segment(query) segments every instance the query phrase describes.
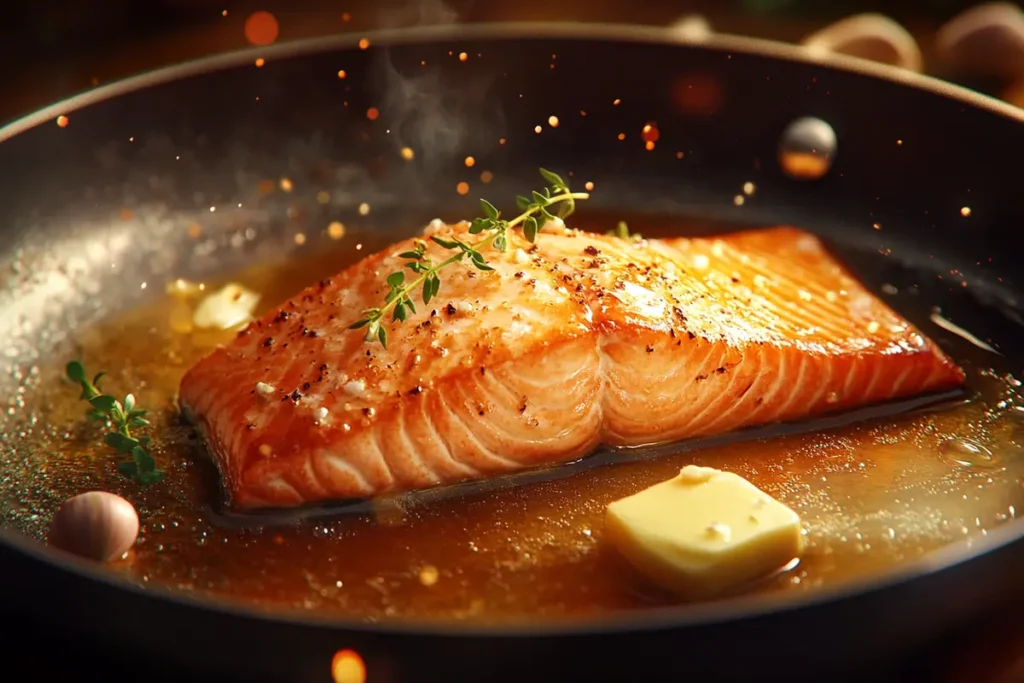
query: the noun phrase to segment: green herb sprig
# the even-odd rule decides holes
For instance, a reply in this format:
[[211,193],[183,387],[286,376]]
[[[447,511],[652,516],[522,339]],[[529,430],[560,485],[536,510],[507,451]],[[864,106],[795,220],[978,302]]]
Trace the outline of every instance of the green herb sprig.
[[136,438],[130,433],[130,428],[141,428],[150,424],[145,418],[147,411],[136,407],[135,397],[130,393],[125,396],[123,403],[112,396],[101,392],[97,384],[105,373],[99,373],[89,380],[83,364],[73,360],[66,365],[66,375],[68,379],[80,385],[82,390],[80,398],[91,404],[88,419],[95,421],[105,421],[114,429],[105,435],[104,442],[120,454],[132,458],[117,464],[117,469],[121,474],[142,484],[151,484],[161,481],[166,473],[157,469],[155,460],[147,449],[152,439],[144,434]]
[[606,235],[617,237],[635,242],[639,242],[643,240],[643,237],[638,233],[631,233],[626,222],[624,221],[619,221],[615,229],[606,232]]
[[532,243],[536,241],[537,234],[546,221],[565,218],[575,212],[575,201],[590,198],[588,193],[574,193],[560,176],[541,167],[540,174],[548,184],[539,191],[533,191],[530,196],[517,196],[516,201],[520,214],[510,220],[501,219],[501,212],[485,199],[479,200],[483,216],[471,220],[469,234],[486,236],[472,243],[460,240],[430,236],[431,241],[455,253],[437,264],[426,255],[427,245],[423,240],[415,240],[413,249],[399,254],[401,258],[408,259],[403,266],[418,276],[407,283],[405,271],[396,271],[387,276],[386,283],[389,289],[382,306],[363,310],[361,319],[350,325],[349,329],[366,328],[365,341],[376,342],[387,348],[387,333],[383,324],[385,316],[390,312],[392,321],[403,321],[416,310],[410,294],[420,287],[422,300],[425,305],[438,294],[441,283],[439,271],[468,257],[474,267],[482,271],[492,271],[482,250],[490,247],[502,252],[508,251],[508,230],[521,226],[525,238]]

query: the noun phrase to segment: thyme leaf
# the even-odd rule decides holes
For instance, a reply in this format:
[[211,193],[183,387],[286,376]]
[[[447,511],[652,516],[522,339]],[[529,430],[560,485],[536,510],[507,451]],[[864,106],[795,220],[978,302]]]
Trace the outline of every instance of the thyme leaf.
[[427,255],[427,244],[423,240],[415,239],[413,249],[398,255],[407,261],[402,266],[418,276],[408,281],[403,270],[395,271],[384,279],[388,288],[382,306],[364,309],[361,318],[350,325],[349,329],[365,329],[364,340],[369,343],[378,342],[386,348],[385,316],[390,312],[392,323],[402,323],[416,309],[410,295],[420,288],[422,303],[427,304],[437,295],[441,285],[440,270],[467,259],[472,267],[484,272],[494,270],[487,260],[487,249],[506,252],[509,244],[508,232],[521,227],[524,237],[531,243],[535,242],[541,227],[548,221],[565,218],[575,212],[575,201],[590,198],[588,193],[574,193],[560,176],[542,167],[539,172],[547,185],[540,190],[531,192],[530,196],[517,196],[516,203],[520,214],[509,220],[503,219],[500,211],[486,199],[480,199],[481,216],[470,221],[468,233],[482,237],[473,242],[435,236],[429,237],[432,242],[454,253],[436,264]]
[[98,373],[90,381],[83,365],[80,361],[72,361],[67,364],[65,371],[67,378],[81,386],[81,398],[89,403],[88,419],[94,421],[104,421],[113,429],[104,436],[103,442],[120,455],[131,459],[117,463],[118,473],[145,485],[156,483],[164,479],[165,473],[157,468],[157,464],[148,449],[150,438],[146,436],[134,437],[129,429],[147,426],[149,422],[145,418],[146,410],[137,408],[135,395],[128,393],[121,402],[112,395],[102,393],[97,384],[105,373]]

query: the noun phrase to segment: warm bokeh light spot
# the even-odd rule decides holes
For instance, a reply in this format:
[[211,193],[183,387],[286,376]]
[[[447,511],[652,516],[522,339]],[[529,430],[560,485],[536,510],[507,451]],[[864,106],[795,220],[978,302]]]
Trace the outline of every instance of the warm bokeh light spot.
[[458,57],[460,61],[464,62],[468,60],[468,54],[465,52],[461,52]]
[[585,188],[588,192],[593,191],[595,184],[591,181],[587,181],[585,184]]
[[660,132],[655,122],[649,122],[642,127],[642,139],[646,142],[657,142],[660,137]]
[[263,67],[265,63],[265,62],[264,58],[257,58],[254,63],[257,68]]
[[475,165],[475,161],[474,157],[470,156],[467,156],[464,161],[465,166],[468,167],[472,167]]
[[960,209],[960,215],[964,217],[968,217],[971,215],[972,211],[970,207],[966,206],[965,206]]
[[334,683],[366,683],[366,669],[365,664],[359,654],[349,649],[342,649],[335,653],[331,665],[331,672]]
[[373,121],[379,119],[380,113],[378,109],[374,107],[370,107],[367,111],[366,115],[369,120]]
[[340,79],[344,79],[348,76],[345,70],[339,70],[337,73],[337,77]]
[[557,116],[551,115],[548,120],[548,124],[553,128],[557,128],[559,124],[559,120]]
[[684,157],[684,153],[681,151],[677,151],[676,154],[676,158],[679,159],[683,159]]
[[359,40],[358,47],[362,50],[366,50],[370,46],[370,42],[368,39],[364,38]]
[[57,125],[62,128],[66,128],[69,124],[69,118],[64,115],[59,115],[56,120]]
[[1017,107],[1024,108],[1024,77],[1018,81],[1013,83],[1002,92],[1001,97],[1004,100]]
[[269,45],[277,40],[279,33],[279,26],[278,21],[274,15],[266,11],[257,11],[250,15],[246,20],[244,29],[245,37],[250,44],[257,45]]
[[429,587],[435,585],[440,578],[438,569],[436,567],[427,565],[419,570],[419,579],[422,585]]
[[700,72],[695,72],[681,76],[674,84],[672,88],[672,98],[677,108],[683,113],[701,115],[711,115],[718,111],[722,106],[724,99],[724,89],[721,80],[713,74]]
[[333,221],[328,226],[327,231],[330,238],[334,240],[338,240],[344,237],[345,233],[345,228],[344,224],[338,221]]
[[412,161],[415,157],[415,153],[413,149],[409,147],[403,147],[400,151],[400,155],[404,160],[408,161]]
[[274,190],[274,182],[268,179],[264,179],[259,182],[258,187],[258,192],[263,195],[267,195],[271,194]]
[[294,186],[292,181],[288,177],[284,177],[280,179],[279,185],[281,190],[285,192],[291,192]]
[[456,189],[459,195],[464,195],[468,194],[470,188],[467,182],[463,181],[458,183]]
[[348,12],[344,12],[342,15],[342,20],[345,22],[349,22],[351,19],[351,14]]
[[619,133],[617,137],[617,139],[621,141],[625,140],[626,136],[625,133]]
[[491,182],[493,179],[493,173],[485,170],[481,173],[480,178],[482,182],[486,184]]
[[651,141],[647,141],[646,143],[645,141],[645,149],[648,151],[653,151],[655,148],[655,142]]

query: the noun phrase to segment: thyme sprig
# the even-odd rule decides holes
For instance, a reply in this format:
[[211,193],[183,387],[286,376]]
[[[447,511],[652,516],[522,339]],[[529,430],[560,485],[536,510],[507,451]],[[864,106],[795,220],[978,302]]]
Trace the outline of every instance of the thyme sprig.
[[636,233],[631,233],[627,224],[625,221],[619,221],[615,229],[605,232],[606,235],[636,242],[639,242],[643,240],[642,234]]
[[417,288],[421,288],[421,298],[425,306],[438,294],[441,284],[439,271],[468,257],[473,267],[483,271],[492,271],[484,252],[488,247],[504,253],[508,250],[508,232],[520,226],[524,236],[531,243],[535,242],[539,231],[547,221],[565,218],[575,212],[575,201],[590,198],[588,193],[572,192],[566,182],[556,174],[541,167],[540,174],[548,184],[539,191],[533,191],[530,196],[516,196],[516,203],[520,213],[510,220],[503,219],[499,210],[485,199],[479,200],[483,216],[471,220],[468,232],[473,235],[484,235],[481,239],[471,243],[460,240],[431,236],[431,241],[454,253],[448,258],[436,263],[427,256],[427,243],[421,239],[414,240],[413,249],[398,255],[407,260],[403,266],[418,276],[407,282],[405,272],[401,270],[392,273],[385,279],[388,289],[383,306],[366,309],[362,312],[363,317],[351,325],[349,329],[366,328],[365,340],[370,343],[377,341],[386,348],[387,334],[384,324],[385,316],[390,312],[392,321],[402,322],[416,310],[411,295]]
[[120,454],[132,458],[117,464],[117,469],[121,474],[142,484],[158,483],[166,474],[156,467],[156,462],[148,450],[151,438],[145,435],[134,437],[129,428],[141,428],[150,424],[144,417],[148,411],[136,407],[136,400],[133,394],[126,394],[123,403],[113,396],[100,391],[98,384],[105,373],[99,373],[90,380],[82,363],[73,360],[66,365],[66,375],[68,379],[80,385],[82,390],[80,398],[89,402],[88,420],[107,422],[113,429],[104,436],[104,442]]

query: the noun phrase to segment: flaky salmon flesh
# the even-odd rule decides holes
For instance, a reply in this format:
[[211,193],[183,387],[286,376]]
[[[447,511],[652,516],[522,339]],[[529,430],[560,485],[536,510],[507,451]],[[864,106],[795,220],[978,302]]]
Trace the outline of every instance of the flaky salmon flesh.
[[[388,274],[402,270],[413,240],[402,241],[311,287],[241,331],[232,342],[203,358],[187,372],[180,385],[180,406],[201,431],[220,470],[229,504],[236,509],[294,506],[422,489],[574,461],[602,445],[621,447],[672,441],[816,415],[962,386],[965,375],[937,346],[848,275],[813,236],[790,227],[741,232],[718,238],[631,240],[562,228],[542,231],[534,245],[510,232],[507,252],[485,251],[493,272],[478,271],[465,261],[445,268],[437,298],[422,306],[404,322],[387,322],[388,347],[364,341],[364,329],[348,329],[367,308],[383,305]],[[466,224],[428,228],[436,236],[473,241]],[[431,242],[427,254],[437,263],[452,253]]]

